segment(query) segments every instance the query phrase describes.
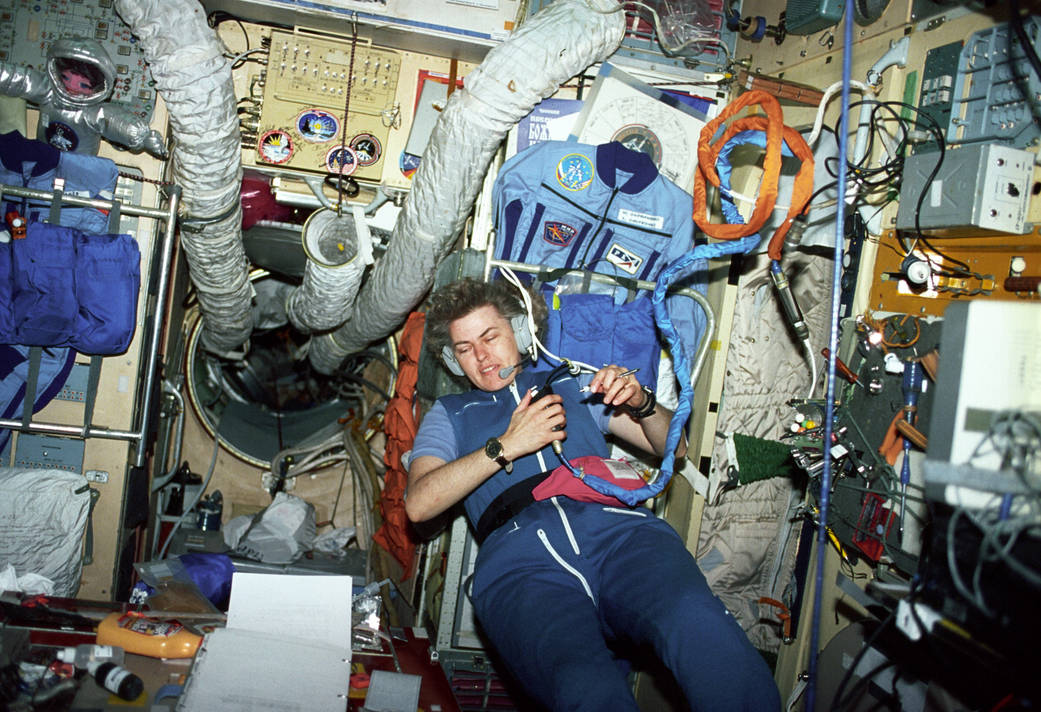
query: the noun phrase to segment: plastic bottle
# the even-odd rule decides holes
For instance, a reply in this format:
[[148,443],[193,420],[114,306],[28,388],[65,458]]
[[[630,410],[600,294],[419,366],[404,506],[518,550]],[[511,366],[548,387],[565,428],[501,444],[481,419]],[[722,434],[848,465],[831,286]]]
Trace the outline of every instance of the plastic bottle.
[[134,612],[120,613],[116,612],[109,615],[99,623],[96,639],[99,644],[119,646],[127,652],[151,657],[172,659],[193,657],[202,642],[202,637],[189,631],[176,621],[153,618]]
[[145,689],[141,678],[126,669],[112,662],[90,662],[87,667],[88,671],[103,688],[115,694],[123,700],[132,701],[137,699]]
[[104,645],[81,644],[74,647],[67,647],[57,652],[57,659],[66,663],[72,663],[78,669],[86,669],[91,662],[112,662],[120,664],[124,661],[124,650],[120,647]]

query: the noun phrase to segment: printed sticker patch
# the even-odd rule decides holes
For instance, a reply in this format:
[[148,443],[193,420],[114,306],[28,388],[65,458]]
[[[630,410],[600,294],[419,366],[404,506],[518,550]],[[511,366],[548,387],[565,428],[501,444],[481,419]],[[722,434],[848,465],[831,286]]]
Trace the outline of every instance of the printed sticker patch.
[[622,246],[618,243],[613,243],[607,252],[606,257],[607,261],[630,274],[635,275],[638,271],[643,261],[643,258]]
[[543,240],[557,247],[566,247],[572,240],[578,231],[573,227],[564,223],[549,221],[544,224]]
[[45,134],[48,143],[59,150],[69,152],[75,151],[79,143],[79,138],[74,129],[69,125],[59,121],[53,121],[46,127]]
[[582,154],[572,153],[564,156],[558,163],[556,171],[557,181],[566,189],[572,191],[579,191],[588,188],[593,181],[594,173],[592,161]]
[[297,119],[297,130],[305,140],[313,142],[323,142],[331,140],[338,136],[340,127],[339,120],[329,112],[318,109],[312,109],[302,112]]
[[294,151],[293,142],[289,134],[284,131],[275,129],[264,133],[258,142],[258,156],[261,161],[274,164],[283,164],[290,160]]

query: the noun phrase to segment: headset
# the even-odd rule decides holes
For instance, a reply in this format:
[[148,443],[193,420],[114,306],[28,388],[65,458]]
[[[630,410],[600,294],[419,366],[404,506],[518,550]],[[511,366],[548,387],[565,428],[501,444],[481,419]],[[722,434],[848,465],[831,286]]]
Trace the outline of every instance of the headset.
[[[509,319],[519,353],[528,357],[532,352],[533,342],[528,323],[529,316],[525,313],[514,316]],[[451,344],[443,346],[441,355],[444,364],[450,373],[456,376],[464,376],[464,372],[455,355],[453,347]]]

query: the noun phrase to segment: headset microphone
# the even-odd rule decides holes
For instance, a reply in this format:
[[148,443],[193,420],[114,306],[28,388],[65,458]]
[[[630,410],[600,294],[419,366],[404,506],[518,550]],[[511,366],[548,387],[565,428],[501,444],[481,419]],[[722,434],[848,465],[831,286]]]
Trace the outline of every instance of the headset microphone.
[[512,373],[518,369],[525,363],[531,359],[530,354],[525,354],[518,363],[512,366],[503,368],[499,370],[498,375],[500,379],[507,379]]

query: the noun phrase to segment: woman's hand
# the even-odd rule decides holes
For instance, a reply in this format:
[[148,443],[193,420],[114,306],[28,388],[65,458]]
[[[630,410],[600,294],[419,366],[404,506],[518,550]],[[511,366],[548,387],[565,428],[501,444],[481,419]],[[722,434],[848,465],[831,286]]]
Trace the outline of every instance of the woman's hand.
[[612,364],[600,369],[594,376],[589,386],[590,392],[603,394],[603,401],[606,405],[615,406],[626,406],[632,409],[639,409],[645,402],[647,396],[643,392],[640,385],[635,376],[630,373],[626,375],[630,370],[618,365]]
[[510,423],[506,431],[499,439],[503,445],[505,457],[511,461],[541,449],[555,440],[563,440],[566,436],[566,416],[561,396],[557,394],[550,394],[533,401],[532,391],[527,391],[511,416]]

